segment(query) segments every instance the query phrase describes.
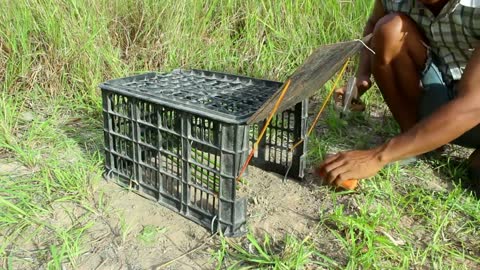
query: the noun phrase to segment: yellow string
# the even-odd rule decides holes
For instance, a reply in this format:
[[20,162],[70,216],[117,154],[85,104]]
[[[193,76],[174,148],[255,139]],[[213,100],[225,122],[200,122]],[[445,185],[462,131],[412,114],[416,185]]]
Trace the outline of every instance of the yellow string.
[[279,107],[290,85],[291,81],[290,78],[286,83],[282,91],[280,96],[275,105],[272,112],[270,113],[269,117],[262,130],[255,144],[254,143],[254,147],[256,147],[259,145],[258,144],[263,137],[266,131],[268,126]]
[[[334,83],[327,97],[324,101],[321,108],[316,116],[316,117],[308,131],[305,137],[309,137],[311,133],[315,127],[328,103],[336,88],[339,81],[342,77],[345,72],[347,67],[349,63],[348,59],[343,66]],[[304,139],[302,139],[295,144],[289,149],[290,153],[292,151],[302,143],[304,142]]]

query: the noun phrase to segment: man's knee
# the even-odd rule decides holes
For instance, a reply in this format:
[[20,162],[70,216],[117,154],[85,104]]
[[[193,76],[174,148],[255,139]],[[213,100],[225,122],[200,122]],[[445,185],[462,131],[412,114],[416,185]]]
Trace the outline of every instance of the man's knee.
[[390,38],[393,36],[398,35],[402,32],[401,31],[405,24],[415,23],[408,17],[404,14],[400,13],[390,13],[379,19],[375,26],[374,31],[374,35],[383,37]]
[[418,30],[415,22],[410,18],[404,14],[400,13],[390,13],[379,20],[375,26],[373,33],[372,46],[377,53],[376,57],[380,64],[389,64],[401,51],[401,50],[406,48],[405,44],[407,35],[413,35],[413,39],[420,43],[423,38]]

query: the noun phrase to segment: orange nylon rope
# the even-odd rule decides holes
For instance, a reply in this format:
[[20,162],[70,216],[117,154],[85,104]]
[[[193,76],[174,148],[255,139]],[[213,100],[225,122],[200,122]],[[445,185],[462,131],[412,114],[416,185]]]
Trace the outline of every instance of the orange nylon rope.
[[291,81],[292,80],[288,79],[283,88],[281,92],[280,96],[277,101],[265,124],[252,148],[250,153],[246,161],[242,167],[239,174],[237,178],[237,182],[238,181],[245,171],[249,164],[257,148],[259,143],[263,137],[272,119],[279,107],[290,85]]

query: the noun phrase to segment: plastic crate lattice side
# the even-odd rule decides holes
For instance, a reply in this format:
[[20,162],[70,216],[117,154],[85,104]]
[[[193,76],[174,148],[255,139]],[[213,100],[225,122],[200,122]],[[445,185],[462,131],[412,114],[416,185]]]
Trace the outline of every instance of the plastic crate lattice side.
[[119,178],[120,182],[139,191],[148,197],[184,215],[210,227],[212,219],[216,219],[220,230],[232,235],[240,233],[245,222],[245,200],[235,198],[235,176],[246,156],[248,149],[246,126],[230,125],[131,97],[108,91],[103,91],[104,105],[106,167],[107,173]]

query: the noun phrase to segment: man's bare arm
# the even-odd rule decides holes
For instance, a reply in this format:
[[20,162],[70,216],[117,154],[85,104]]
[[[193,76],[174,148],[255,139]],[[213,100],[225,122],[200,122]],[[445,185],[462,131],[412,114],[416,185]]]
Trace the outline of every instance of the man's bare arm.
[[458,86],[458,95],[455,99],[441,107],[429,117],[420,122],[409,131],[394,138],[380,148],[379,157],[382,162],[391,162],[430,151],[450,142],[457,138],[480,123],[480,47],[474,53],[468,64],[460,82]]

